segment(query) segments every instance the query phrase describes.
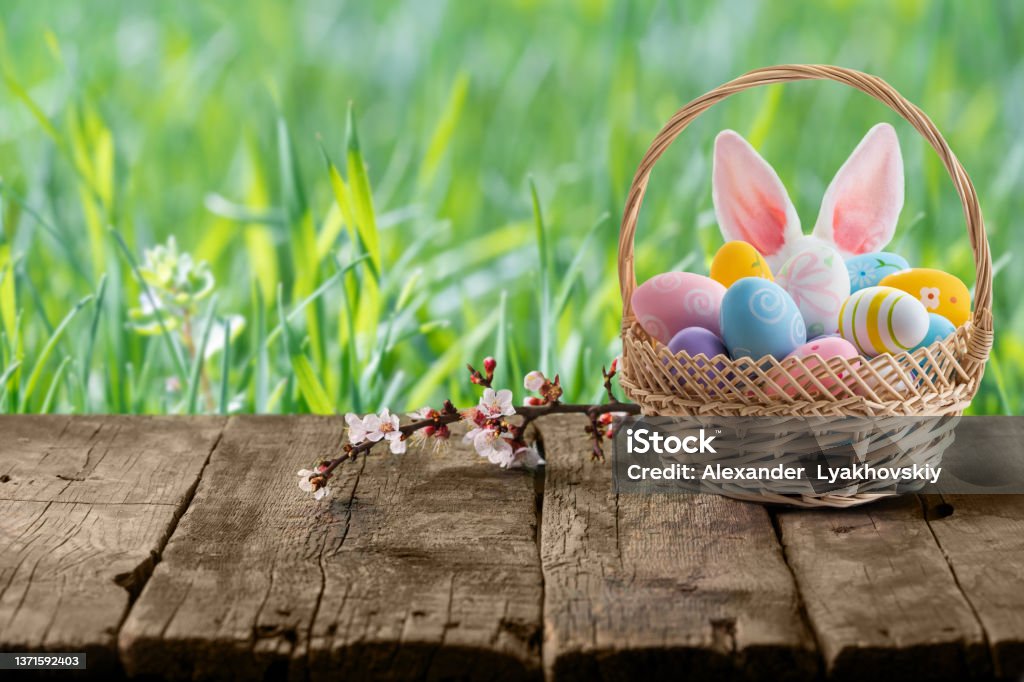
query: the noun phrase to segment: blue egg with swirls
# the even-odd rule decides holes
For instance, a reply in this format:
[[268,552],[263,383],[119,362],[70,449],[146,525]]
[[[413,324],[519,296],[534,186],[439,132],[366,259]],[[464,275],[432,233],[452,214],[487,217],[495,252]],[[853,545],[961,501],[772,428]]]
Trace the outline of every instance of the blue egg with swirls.
[[910,268],[908,261],[898,254],[887,252],[874,252],[857,255],[845,260],[845,262],[851,285],[850,289],[851,294],[862,289],[877,286],[884,277]]
[[794,300],[783,288],[771,281],[758,277],[748,277],[736,281],[726,292],[721,302],[720,319],[722,339],[732,358],[749,357],[757,359],[769,354],[781,360],[806,342],[806,329],[804,321]]

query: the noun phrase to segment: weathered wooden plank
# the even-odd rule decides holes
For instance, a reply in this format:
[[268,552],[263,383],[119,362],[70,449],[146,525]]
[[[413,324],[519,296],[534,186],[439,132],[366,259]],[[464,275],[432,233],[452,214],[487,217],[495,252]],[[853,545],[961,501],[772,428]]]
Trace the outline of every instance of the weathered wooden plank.
[[327,501],[317,504],[298,490],[295,471],[338,449],[343,437],[341,418],[233,418],[210,462],[189,511],[185,514],[160,563],[120,632],[121,654],[129,674],[159,674],[173,679],[247,677],[288,673],[290,677],[379,679],[390,678],[535,677],[539,676],[542,582],[535,540],[536,509],[532,476],[499,470],[459,443],[445,456],[415,446],[404,456],[376,456],[342,467]]
[[801,619],[797,592],[767,512],[760,506],[707,495],[614,495],[609,464],[589,462],[589,439],[584,432],[585,418],[544,419],[540,424],[547,461],[542,528],[541,553],[545,579],[545,670],[557,679],[632,679],[640,675],[655,677],[797,679],[814,677],[819,670],[813,640]]
[[958,584],[985,630],[996,675],[1005,679],[1024,679],[1024,496],[1016,495],[969,496],[957,495],[943,498],[928,496],[925,500],[928,507],[929,524],[956,577]]
[[836,679],[894,678],[903,679],[964,679],[987,676],[991,671],[981,626],[973,614],[927,524],[919,500],[911,495],[848,510],[806,511],[781,511],[777,516],[786,555],[798,583],[810,623],[815,632],[830,677]]
[[202,418],[183,420],[165,418],[24,416],[0,418],[0,651],[85,651],[92,673],[117,670],[116,633],[132,597],[140,588],[189,498],[223,426],[223,419]]

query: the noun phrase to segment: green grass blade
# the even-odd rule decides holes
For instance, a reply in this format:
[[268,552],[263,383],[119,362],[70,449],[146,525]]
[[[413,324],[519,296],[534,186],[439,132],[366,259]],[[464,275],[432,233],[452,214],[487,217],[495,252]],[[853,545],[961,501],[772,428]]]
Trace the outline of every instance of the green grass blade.
[[277,304],[279,323],[283,331],[284,341],[299,390],[310,411],[316,414],[335,414],[334,407],[326,391],[320,382],[309,360],[294,341],[285,315],[281,293],[279,289]]
[[439,167],[450,145],[453,136],[459,124],[468,92],[470,79],[466,72],[462,72],[457,76],[449,94],[448,99],[441,116],[432,134],[421,164],[417,180],[417,185],[421,191],[433,183]]
[[254,407],[256,413],[264,413],[268,411],[269,397],[270,363],[266,333],[266,316],[262,286],[256,285],[254,289],[254,317],[256,321],[254,328],[255,340],[254,351],[256,364],[254,386]]
[[21,360],[15,360],[0,373],[0,410],[2,412],[7,400],[9,383],[17,370],[21,367]]
[[71,360],[71,356],[67,356],[63,360],[54,374],[42,404],[38,411],[41,414],[48,414],[51,410],[59,386],[64,374],[66,368]]
[[508,294],[507,290],[502,290],[498,310],[497,335],[495,351],[495,358],[497,362],[497,367],[495,371],[494,385],[511,389],[515,392],[519,391],[518,380],[513,380],[511,367],[509,363],[508,342],[508,335],[509,321],[507,317],[508,312],[507,308]]
[[79,301],[65,316],[53,332],[40,352],[26,382],[24,389],[21,394],[18,408],[18,412],[25,412],[31,397],[40,378],[41,374],[54,350],[70,323],[81,309],[93,299],[93,295],[88,295]]
[[196,350],[189,376],[187,389],[186,410],[188,414],[196,414],[199,391],[204,377],[203,373],[205,361],[206,348],[210,338],[214,324],[214,320],[216,305],[216,293],[211,299],[204,320],[200,343]]
[[[89,377],[92,367],[92,359],[99,328],[100,319],[102,315],[107,284],[107,276],[105,272],[101,277],[97,288],[93,316],[90,326],[84,354],[82,360],[81,381],[87,397]],[[88,404],[82,404],[82,412],[88,412]]]
[[552,372],[552,348],[555,331],[552,316],[550,284],[551,259],[547,232],[535,183],[531,177],[529,183],[537,237],[537,244],[539,256],[540,286],[538,291],[540,315],[539,321],[540,351],[540,370],[546,374]]
[[353,107],[350,102],[347,114],[346,149],[347,173],[357,228],[376,271],[380,272],[381,262],[380,248],[371,188],[361,151]]
[[589,248],[591,242],[599,230],[609,218],[609,213],[603,213],[585,235],[577,251],[563,277],[554,303],[552,316],[554,320],[558,320],[564,311],[575,284],[580,274],[584,260],[587,254],[591,252]]
[[229,378],[231,347],[231,340],[230,336],[231,328],[229,319],[223,320],[224,346],[222,352],[222,371],[220,391],[219,414],[224,415],[228,414],[229,396]]
[[[342,266],[310,294],[303,299],[287,314],[286,318],[290,323],[309,305],[320,297],[349,272],[361,263],[367,260],[368,256],[363,255]],[[281,336],[283,328],[280,323],[267,335],[265,343],[268,347],[272,344]]]

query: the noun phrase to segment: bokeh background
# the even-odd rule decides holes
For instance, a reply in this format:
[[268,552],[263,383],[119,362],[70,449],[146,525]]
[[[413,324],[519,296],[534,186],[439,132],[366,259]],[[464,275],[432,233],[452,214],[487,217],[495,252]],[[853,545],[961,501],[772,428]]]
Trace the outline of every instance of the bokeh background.
[[[929,113],[968,169],[981,196],[996,266],[996,348],[973,412],[1020,414],[1024,358],[1022,235],[1024,148],[1024,4],[894,0],[803,3],[494,0],[490,2],[275,0],[173,3],[5,1],[0,21],[0,411],[144,412],[309,411],[418,407],[428,401],[472,399],[463,364],[493,353],[500,361],[497,382],[518,388],[521,375],[533,367],[561,372],[570,399],[589,400],[600,395],[600,368],[618,353],[619,302],[615,266],[618,220],[634,167],[658,128],[680,104],[751,68],[785,62],[828,62],[877,73]],[[867,129],[882,119],[897,125],[906,161],[907,197],[893,248],[917,264],[945,269],[973,284],[973,263],[956,194],[933,152],[898,117],[865,96],[832,83],[800,83],[743,93],[707,113],[683,135],[658,166],[643,209],[636,248],[639,278],[680,266],[702,273],[721,240],[710,208],[710,152],[714,133],[726,126],[744,133],[780,172],[809,230],[827,182]],[[160,303],[142,297],[141,279],[153,284]],[[173,236],[178,251],[145,254]]]

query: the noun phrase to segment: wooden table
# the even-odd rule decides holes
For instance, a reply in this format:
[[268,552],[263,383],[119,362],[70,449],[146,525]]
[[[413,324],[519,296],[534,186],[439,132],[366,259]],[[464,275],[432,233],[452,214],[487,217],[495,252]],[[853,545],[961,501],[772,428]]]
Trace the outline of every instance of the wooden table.
[[627,679],[639,676],[698,679],[927,678],[1019,678],[1024,672],[1024,498],[1011,496],[940,499],[905,497],[848,511],[778,511],[713,496],[612,494],[609,465],[591,462],[582,419],[549,417],[538,425],[548,461],[544,478],[497,469],[456,440],[446,455],[413,448],[404,457],[385,454],[342,467],[327,501],[317,504],[298,490],[295,471],[336,450],[344,432],[341,418],[279,417],[186,418],[29,416],[0,418],[0,651],[85,651],[90,673],[187,679],[261,676],[324,679],[486,678]]

